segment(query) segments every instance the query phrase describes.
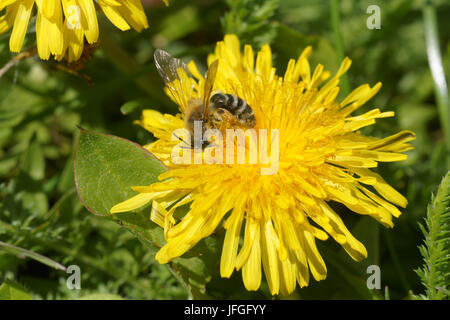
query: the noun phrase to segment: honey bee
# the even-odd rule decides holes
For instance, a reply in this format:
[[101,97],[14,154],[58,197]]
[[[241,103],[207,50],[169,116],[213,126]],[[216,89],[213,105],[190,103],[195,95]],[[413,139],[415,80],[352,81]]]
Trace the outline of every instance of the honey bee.
[[[184,113],[185,127],[191,134],[191,144],[186,143],[191,149],[199,145],[203,150],[210,142],[203,140],[195,142],[194,125],[196,121],[201,121],[202,127],[202,138],[205,131],[209,129],[217,129],[221,131],[239,128],[247,129],[255,127],[256,122],[254,112],[246,101],[233,94],[227,94],[219,92],[212,95],[215,79],[217,74],[219,61],[215,60],[209,67],[205,77],[203,95],[202,99],[190,97],[191,93],[183,92],[183,88],[190,87],[182,84],[183,80],[179,77],[180,68],[185,72],[188,77],[192,78],[187,67],[181,60],[174,58],[164,50],[157,49],[154,54],[155,64],[158,71],[170,93],[180,101],[183,105],[181,106]],[[187,100],[182,97],[189,96]]]

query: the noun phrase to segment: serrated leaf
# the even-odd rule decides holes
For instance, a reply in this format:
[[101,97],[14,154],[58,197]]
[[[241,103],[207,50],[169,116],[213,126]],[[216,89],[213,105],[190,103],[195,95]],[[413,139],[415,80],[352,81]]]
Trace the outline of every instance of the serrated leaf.
[[450,212],[449,208],[450,198],[450,171],[444,176],[435,196],[431,195],[431,201],[427,208],[427,214],[424,225],[419,223],[419,227],[423,233],[425,242],[417,247],[423,258],[424,264],[421,268],[415,270],[426,289],[425,295],[418,296],[423,299],[439,300],[448,299],[448,291],[445,286],[448,286],[450,274],[449,252],[450,243],[448,235],[450,231]]

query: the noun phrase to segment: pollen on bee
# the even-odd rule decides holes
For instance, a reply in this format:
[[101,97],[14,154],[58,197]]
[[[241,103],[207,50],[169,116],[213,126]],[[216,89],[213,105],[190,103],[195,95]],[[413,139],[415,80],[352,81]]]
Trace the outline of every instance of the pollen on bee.
[[279,161],[279,129],[270,129],[270,139],[268,139],[268,129],[225,129],[225,132],[217,129],[212,129],[202,130],[202,121],[195,121],[194,128],[194,136],[192,137],[190,131],[186,129],[178,129],[173,132],[171,140],[180,142],[172,148],[171,157],[171,161],[175,164],[195,164],[199,165],[203,164],[250,165],[255,165],[260,167],[261,175],[272,175],[278,173]]

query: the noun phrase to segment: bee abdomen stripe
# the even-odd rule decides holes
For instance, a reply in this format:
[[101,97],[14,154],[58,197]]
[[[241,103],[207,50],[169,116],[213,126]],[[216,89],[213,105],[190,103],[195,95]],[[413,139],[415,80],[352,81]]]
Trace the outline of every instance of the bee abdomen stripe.
[[242,114],[248,107],[246,101],[234,95],[228,94],[227,95],[228,99],[226,103],[227,109],[237,115]]
[[226,98],[225,105],[230,107],[235,106],[235,102],[236,100],[234,95],[230,94],[225,94]]
[[241,112],[237,114],[238,117],[242,119],[250,118],[250,117],[254,116],[254,114],[253,110],[249,107],[246,108],[246,109]]

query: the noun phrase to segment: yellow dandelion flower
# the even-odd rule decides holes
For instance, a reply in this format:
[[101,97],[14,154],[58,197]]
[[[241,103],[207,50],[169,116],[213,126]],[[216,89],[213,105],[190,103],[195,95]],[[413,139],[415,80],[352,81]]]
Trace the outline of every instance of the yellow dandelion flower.
[[[189,78],[180,67],[178,71],[180,78],[185,77],[186,88],[175,95],[169,92],[170,97],[181,107],[181,115],[173,116],[146,109],[139,124],[154,134],[157,140],[145,147],[167,164],[169,170],[160,176],[161,181],[148,186],[132,187],[139,194],[113,207],[111,213],[131,211],[153,201],[151,219],[163,227],[167,243],[157,252],[156,259],[162,264],[182,255],[202,239],[212,234],[222,221],[226,231],[220,263],[221,277],[230,277],[234,270],[242,270],[242,279],[247,290],[257,290],[260,286],[263,270],[272,294],[292,293],[298,283],[302,287],[309,285],[310,273],[316,281],[326,279],[327,269],[316,245],[316,240],[326,240],[330,236],[341,245],[354,260],[358,261],[367,257],[367,250],[350,232],[328,202],[333,201],[341,203],[356,213],[371,216],[387,227],[393,227],[392,217],[398,217],[401,213],[396,206],[405,207],[408,201],[379,175],[371,170],[380,162],[403,161],[408,157],[401,153],[412,148],[407,142],[414,139],[414,132],[404,131],[386,138],[363,136],[358,129],[374,124],[376,119],[395,116],[393,112],[385,112],[375,109],[360,115],[351,115],[379,91],[381,83],[371,86],[364,84],[354,90],[343,101],[338,101],[339,79],[350,67],[351,62],[347,57],[333,77],[319,64],[312,73],[308,60],[312,47],[307,47],[296,60],[289,61],[285,74],[281,77],[276,75],[269,45],[265,45],[255,56],[251,46],[246,45],[242,53],[238,37],[229,34],[216,46],[215,53],[208,56],[208,64],[220,61],[213,90],[236,95],[246,101],[253,110],[256,120],[255,129],[276,129],[279,136],[279,156],[278,170],[273,174],[262,175],[260,169],[269,166],[263,163],[249,164],[208,163],[178,164],[172,161],[171,152],[178,143],[171,132],[184,126],[184,100],[202,97],[204,79],[192,61],[187,68],[194,78]],[[176,209],[186,204],[190,205],[188,213],[177,221],[173,214]],[[203,149],[203,155],[210,151],[216,147]]]
[[67,55],[68,62],[76,60],[82,55],[85,39],[90,45],[98,41],[99,33],[96,10],[96,5],[116,27],[123,31],[133,28],[138,31],[148,27],[147,19],[140,0],[99,0],[95,2],[91,0],[1,0],[0,5],[0,12],[5,9],[5,13],[0,18],[0,34],[12,29],[10,40],[10,51],[15,52],[20,52],[28,29],[28,25],[34,14],[33,8],[36,2],[36,33],[38,53],[42,59],[49,59],[52,54],[59,61]]

